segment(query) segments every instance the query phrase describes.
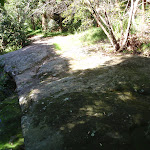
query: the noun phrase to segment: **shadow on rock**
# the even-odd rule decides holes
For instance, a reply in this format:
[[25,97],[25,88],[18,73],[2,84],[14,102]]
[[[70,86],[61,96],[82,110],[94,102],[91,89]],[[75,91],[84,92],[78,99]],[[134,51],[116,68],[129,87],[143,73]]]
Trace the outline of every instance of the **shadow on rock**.
[[[150,75],[150,59],[136,56],[132,57],[122,57],[122,62],[116,65],[102,66],[95,69],[81,70],[54,81],[48,79],[48,75],[39,87],[39,85],[33,88],[28,100],[32,100],[31,95],[33,95],[34,103],[23,112],[25,117],[23,124],[28,124],[24,127],[29,130],[24,129],[25,139],[30,139],[30,142],[35,144],[38,148],[36,149],[42,149],[42,146],[49,146],[49,149],[75,150],[77,149],[81,150],[102,149],[112,149],[117,150],[131,149],[136,150],[141,149],[145,150],[149,148],[150,144],[149,138],[145,133],[147,132],[150,112]],[[47,136],[53,140],[54,135],[59,135],[55,137],[60,144],[55,145],[47,141]],[[35,139],[30,137],[35,134],[40,135],[40,137]],[[34,149],[30,143],[26,143],[27,147],[31,149]],[[30,130],[34,131],[32,135],[31,134]],[[42,131],[47,131],[46,134]]]

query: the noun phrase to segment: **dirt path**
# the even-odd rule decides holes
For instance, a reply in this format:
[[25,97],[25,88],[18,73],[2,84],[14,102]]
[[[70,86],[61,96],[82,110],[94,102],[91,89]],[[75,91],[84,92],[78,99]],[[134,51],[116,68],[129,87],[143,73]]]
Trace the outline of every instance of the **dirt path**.
[[113,149],[117,150],[132,149],[147,150],[149,146],[149,135],[144,133],[148,133],[148,124],[150,112],[150,59],[148,58],[137,56],[113,56],[99,51],[99,47],[97,45],[89,47],[81,47],[75,46],[68,50],[58,51],[54,49],[53,44],[60,40],[63,42],[69,42],[69,36],[63,37],[56,37],[37,40],[31,45],[17,51],[9,53],[0,57],[0,62],[4,67],[5,71],[11,73],[17,85],[17,89],[19,97],[19,102],[23,111],[22,122],[22,128],[25,141],[26,150],[70,150]]

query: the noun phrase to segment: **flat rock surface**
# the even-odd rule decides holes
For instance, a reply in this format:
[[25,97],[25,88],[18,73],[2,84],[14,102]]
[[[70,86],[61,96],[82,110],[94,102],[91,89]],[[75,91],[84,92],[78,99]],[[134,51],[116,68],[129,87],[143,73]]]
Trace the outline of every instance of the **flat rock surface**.
[[[16,51],[0,56],[0,64],[4,67],[5,71],[11,74],[16,82],[19,101],[23,112],[22,121],[22,128],[25,141],[26,150],[66,150],[109,149],[111,148],[116,150],[134,148],[134,142],[136,135],[132,138],[132,133],[136,134],[134,131],[137,126],[141,127],[143,123],[147,124],[149,120],[150,110],[150,59],[145,57],[139,56],[123,55],[125,56],[109,55],[100,51],[97,47],[83,48],[79,48],[75,47],[69,50],[59,52],[53,47],[53,43],[57,42],[57,40],[68,40],[68,37],[56,37],[37,40],[31,45]],[[145,146],[149,146],[147,138]]]

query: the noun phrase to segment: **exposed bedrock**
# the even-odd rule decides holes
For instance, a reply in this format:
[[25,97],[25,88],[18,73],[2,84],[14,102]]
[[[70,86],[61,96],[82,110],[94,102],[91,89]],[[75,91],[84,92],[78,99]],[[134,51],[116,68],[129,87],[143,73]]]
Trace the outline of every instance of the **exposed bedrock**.
[[[7,54],[0,56],[0,65],[4,67],[4,70],[12,75],[16,83],[20,106],[21,106],[23,114],[21,121],[26,150],[70,150],[113,149],[130,149],[134,147],[135,137],[138,137],[134,131],[142,127],[142,131],[146,130],[148,124],[150,112],[150,75],[150,59],[148,58],[137,56],[114,56],[110,60],[100,61],[104,64],[99,64],[97,68],[72,71],[70,65],[70,59],[57,54],[56,53],[52,45],[44,41]],[[149,140],[145,135],[144,137],[146,142]],[[99,58],[105,60],[104,55]],[[141,135],[138,140],[143,136]],[[144,124],[146,126],[140,126]],[[144,134],[146,132],[140,132]]]

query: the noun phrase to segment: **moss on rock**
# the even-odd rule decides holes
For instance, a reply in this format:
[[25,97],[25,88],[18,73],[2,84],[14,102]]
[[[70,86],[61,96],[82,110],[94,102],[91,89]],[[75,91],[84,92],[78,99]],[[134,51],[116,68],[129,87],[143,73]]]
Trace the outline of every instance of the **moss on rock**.
[[21,127],[21,115],[22,115],[18,101],[18,97],[16,92],[14,92],[16,86],[15,83],[11,77],[3,71],[2,67],[1,69],[0,78],[0,149],[4,150],[6,149],[10,149],[19,150],[23,149],[24,141],[22,134]]

